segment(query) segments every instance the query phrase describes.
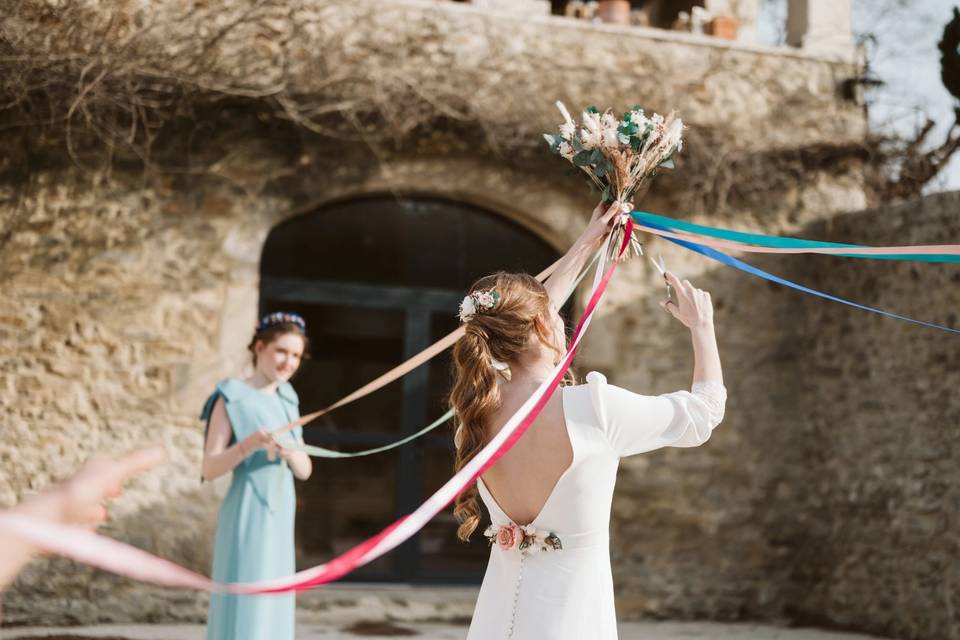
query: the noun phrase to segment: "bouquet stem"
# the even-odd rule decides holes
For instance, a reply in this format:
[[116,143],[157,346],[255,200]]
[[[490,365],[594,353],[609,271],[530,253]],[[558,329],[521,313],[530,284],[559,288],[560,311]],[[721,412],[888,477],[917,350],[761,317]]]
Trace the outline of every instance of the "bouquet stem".
[[629,214],[621,214],[617,219],[611,232],[612,238],[609,247],[609,253],[608,258],[612,260],[624,261],[633,256],[644,256],[643,252],[642,243],[637,239],[638,234],[635,233],[631,235],[628,248],[623,254],[619,254],[619,249],[622,243],[627,223],[629,219]]

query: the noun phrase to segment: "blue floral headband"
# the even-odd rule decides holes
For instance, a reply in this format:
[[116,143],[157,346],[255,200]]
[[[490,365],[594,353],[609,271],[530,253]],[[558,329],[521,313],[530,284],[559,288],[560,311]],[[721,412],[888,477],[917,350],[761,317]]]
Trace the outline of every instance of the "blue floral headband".
[[302,316],[296,313],[280,312],[276,312],[266,315],[261,318],[257,326],[257,332],[262,331],[277,324],[290,323],[297,325],[300,329],[306,331],[306,324]]

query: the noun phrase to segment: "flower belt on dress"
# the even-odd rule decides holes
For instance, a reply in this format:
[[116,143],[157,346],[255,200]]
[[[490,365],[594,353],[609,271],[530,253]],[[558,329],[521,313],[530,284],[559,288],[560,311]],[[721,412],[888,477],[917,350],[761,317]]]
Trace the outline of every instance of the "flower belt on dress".
[[499,525],[491,524],[484,532],[491,546],[495,544],[505,551],[516,550],[527,553],[537,553],[544,551],[562,550],[563,546],[559,536],[553,532],[545,534],[538,532],[533,525],[518,525],[511,523],[506,525]]
[[605,528],[577,533],[538,532],[533,525],[520,526],[513,523],[503,525],[491,524],[484,533],[491,545],[495,545],[505,551],[518,550],[525,554],[530,553],[538,553],[542,551],[593,549],[609,549],[609,533]]

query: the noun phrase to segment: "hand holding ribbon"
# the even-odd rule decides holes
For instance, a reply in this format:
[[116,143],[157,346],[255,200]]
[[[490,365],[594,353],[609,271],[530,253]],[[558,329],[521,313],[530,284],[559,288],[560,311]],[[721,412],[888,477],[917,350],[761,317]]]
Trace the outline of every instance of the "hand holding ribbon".
[[[76,526],[92,529],[104,522],[108,515],[103,503],[106,499],[119,496],[123,485],[127,480],[160,464],[165,458],[164,449],[157,447],[137,450],[117,458],[98,456],[91,459],[70,479],[22,502],[6,512],[15,516],[25,516],[56,524]],[[22,538],[0,531],[0,545],[4,549],[0,559],[0,588],[10,581],[36,550],[34,546]]]

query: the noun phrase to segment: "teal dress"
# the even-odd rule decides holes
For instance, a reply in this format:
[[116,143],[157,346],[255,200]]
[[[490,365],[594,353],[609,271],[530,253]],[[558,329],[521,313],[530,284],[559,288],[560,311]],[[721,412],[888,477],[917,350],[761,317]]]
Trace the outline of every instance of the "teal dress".
[[[231,484],[221,507],[216,532],[212,577],[219,582],[247,582],[267,580],[292,575],[295,571],[294,525],[296,504],[292,471],[280,458],[270,462],[265,451],[261,449],[250,455],[233,470]],[[210,598],[207,629],[207,640],[294,640],[295,602],[293,593],[275,595],[243,596],[213,593]],[[207,424],[217,398],[223,398],[232,429],[231,446],[260,428],[275,429],[299,417],[299,399],[290,383],[282,383],[275,393],[266,393],[255,389],[238,379],[227,379],[219,384],[204,406],[201,417]],[[300,440],[303,429],[297,428],[286,436]]]

